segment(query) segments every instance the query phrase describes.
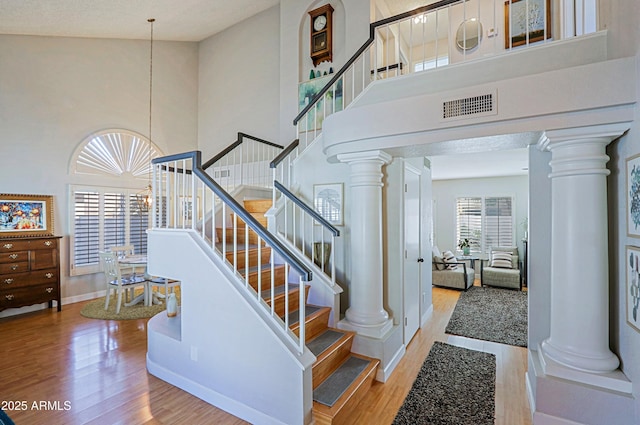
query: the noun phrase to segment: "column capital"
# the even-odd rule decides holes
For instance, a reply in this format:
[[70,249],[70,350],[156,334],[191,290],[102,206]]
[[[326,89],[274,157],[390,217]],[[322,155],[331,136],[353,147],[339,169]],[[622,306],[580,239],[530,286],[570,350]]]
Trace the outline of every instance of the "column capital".
[[599,140],[606,146],[612,141],[623,135],[630,127],[629,123],[624,122],[622,123],[608,124],[602,125],[554,130],[547,130],[539,140],[537,144],[538,149],[542,151],[549,151],[560,145],[570,144],[576,143]]
[[383,151],[379,150],[372,151],[368,151],[352,153],[342,154],[337,155],[337,159],[341,162],[348,163],[364,161],[380,161],[383,165],[388,164],[393,160],[392,156]]

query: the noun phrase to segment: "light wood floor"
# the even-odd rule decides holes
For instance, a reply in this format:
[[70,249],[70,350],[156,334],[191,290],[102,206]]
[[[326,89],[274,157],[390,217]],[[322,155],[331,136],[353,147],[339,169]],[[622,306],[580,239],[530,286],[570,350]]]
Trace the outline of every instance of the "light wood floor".
[[[0,402],[13,402],[25,410],[11,410],[7,412],[17,425],[64,424],[164,424],[168,425],[217,424],[242,424],[246,423],[148,374],[145,367],[146,345],[146,320],[120,321],[104,321],[84,318],[78,314],[84,303],[64,305],[61,314],[52,309],[0,320]],[[497,356],[496,425],[531,425],[524,380],[527,365],[526,349],[447,335],[444,330],[460,293],[453,290],[433,288],[434,312],[424,328],[419,331],[408,346],[406,354],[386,384],[376,382],[361,404],[348,419],[348,424],[391,424],[434,341],[440,341],[493,353]]]

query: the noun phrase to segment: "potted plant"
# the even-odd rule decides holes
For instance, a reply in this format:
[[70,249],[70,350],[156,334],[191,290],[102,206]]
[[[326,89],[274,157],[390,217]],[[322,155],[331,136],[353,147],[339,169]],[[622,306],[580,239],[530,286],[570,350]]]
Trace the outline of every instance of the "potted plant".
[[460,240],[458,244],[458,247],[463,250],[463,255],[469,255],[470,253],[470,242],[468,238],[463,238],[465,239]]

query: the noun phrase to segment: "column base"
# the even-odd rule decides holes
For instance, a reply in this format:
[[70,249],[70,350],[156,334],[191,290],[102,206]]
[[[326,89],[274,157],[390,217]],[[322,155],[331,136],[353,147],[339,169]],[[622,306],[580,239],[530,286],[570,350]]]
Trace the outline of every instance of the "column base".
[[[611,390],[630,394],[632,390],[632,384],[624,374],[618,369],[608,372],[590,372],[586,370],[581,370],[557,361],[549,352],[549,348],[554,349],[545,340],[538,350],[538,359],[545,375],[551,376],[589,385],[606,390]],[[617,366],[618,362],[617,357],[614,356]]]
[[555,362],[569,368],[588,373],[601,374],[610,372],[616,370],[619,365],[619,360],[616,355],[609,351],[598,357],[590,356],[586,356],[576,353],[564,350],[551,343],[550,338],[542,342],[540,351]]
[[388,319],[382,323],[377,325],[363,325],[355,324],[347,319],[343,319],[337,324],[338,329],[356,332],[357,334],[373,338],[381,339],[392,329],[393,325],[393,321],[390,319]]
[[538,350],[529,349],[528,357],[527,386],[533,423],[540,425],[595,424],[630,424],[635,423],[635,400],[629,388],[629,392],[612,391],[605,387],[600,387],[574,380],[562,379],[545,373],[545,367],[549,368],[549,363],[543,365],[542,360],[543,356],[538,345]]

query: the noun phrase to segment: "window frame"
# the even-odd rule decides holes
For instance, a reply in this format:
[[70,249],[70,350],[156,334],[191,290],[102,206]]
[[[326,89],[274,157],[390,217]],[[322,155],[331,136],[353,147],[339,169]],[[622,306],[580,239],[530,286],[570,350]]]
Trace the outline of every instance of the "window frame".
[[502,245],[494,245],[490,246],[487,242],[487,216],[487,199],[507,199],[510,201],[511,217],[510,229],[511,239],[508,246],[515,246],[516,232],[516,207],[515,203],[516,199],[514,195],[482,195],[478,196],[457,196],[455,199],[455,219],[454,234],[456,250],[461,251],[458,246],[460,239],[461,241],[459,219],[460,221],[459,208],[459,202],[463,199],[480,199],[480,230],[479,243],[472,244],[470,251],[473,254],[488,254],[492,246],[504,246]]
[[[80,192],[98,193],[98,252],[103,251],[110,247],[106,245],[107,233],[105,227],[106,221],[105,194],[120,194],[125,196],[124,209],[124,240],[118,242],[119,245],[126,245],[131,244],[132,218],[135,213],[131,208],[132,200],[138,193],[140,189],[135,189],[113,186],[81,185],[71,184],[69,187],[69,218],[70,240],[69,270],[70,276],[76,276],[96,273],[100,272],[100,265],[99,260],[81,264],[76,264],[76,239],[78,235],[76,229],[76,194]],[[146,247],[147,230],[140,238],[140,245]],[[146,212],[147,228],[149,228],[150,220],[150,211]]]

